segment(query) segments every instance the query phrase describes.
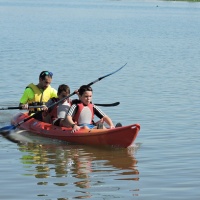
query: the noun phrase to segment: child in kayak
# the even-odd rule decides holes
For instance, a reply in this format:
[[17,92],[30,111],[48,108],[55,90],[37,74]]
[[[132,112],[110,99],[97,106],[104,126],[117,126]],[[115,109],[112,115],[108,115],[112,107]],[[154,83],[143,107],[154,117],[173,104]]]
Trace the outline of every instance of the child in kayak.
[[48,107],[62,99],[66,97],[70,94],[70,89],[68,85],[63,84],[58,87],[58,94],[57,92],[58,98],[51,98],[42,109],[44,110],[43,115],[43,121],[55,125],[59,126],[63,126],[63,124],[62,124],[71,105],[71,100],[68,98],[65,99],[59,103],[48,109]]
[[99,118],[101,123],[98,124],[100,124],[99,128],[104,128],[102,124],[105,122],[109,125],[110,128],[114,128],[114,126],[112,120],[100,109],[95,105],[91,103],[93,91],[91,87],[86,85],[82,85],[78,91],[79,95],[79,99],[76,104],[73,104],[70,108],[65,119],[65,122],[67,125],[72,127],[72,132],[76,132],[77,131],[82,127],[90,129],[94,128],[98,128],[93,124],[94,115],[95,115]]

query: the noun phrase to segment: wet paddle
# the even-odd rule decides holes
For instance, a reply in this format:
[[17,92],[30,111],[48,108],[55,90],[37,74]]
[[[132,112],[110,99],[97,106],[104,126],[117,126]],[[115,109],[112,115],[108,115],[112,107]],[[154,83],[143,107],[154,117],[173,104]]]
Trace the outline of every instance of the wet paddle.
[[94,103],[94,105],[106,107],[110,107],[119,105],[121,103],[119,102],[114,102],[116,103],[104,104],[100,104]]
[[[4,110],[17,109],[22,109],[22,107],[20,106],[16,107],[4,107],[0,108],[0,110]],[[44,106],[30,106],[27,108],[42,108]]]
[[[42,111],[43,113],[42,109],[41,111],[39,111],[25,119],[21,121],[15,125],[11,125],[0,128],[0,134],[7,138],[8,136],[11,132],[11,131],[15,129],[23,123],[24,123],[29,120],[35,117],[41,113]],[[103,79],[117,72],[123,68],[127,63],[115,71],[108,74],[99,78],[92,82],[87,85],[90,86]],[[74,92],[67,96],[52,104],[47,108],[50,108],[58,104],[64,100],[76,94],[75,90]]]
[[[120,104],[120,102],[114,102],[116,103],[104,104],[100,104],[96,103],[94,104],[98,106],[109,107],[116,106]],[[19,106],[17,107],[1,107],[0,110],[6,110],[17,109],[21,109],[23,108]],[[44,106],[30,106],[27,108],[41,108]]]

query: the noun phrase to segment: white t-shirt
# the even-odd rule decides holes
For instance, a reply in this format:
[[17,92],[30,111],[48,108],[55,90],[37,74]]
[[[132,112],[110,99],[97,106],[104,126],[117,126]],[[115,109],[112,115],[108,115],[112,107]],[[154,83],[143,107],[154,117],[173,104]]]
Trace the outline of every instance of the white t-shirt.
[[57,109],[57,117],[59,118],[63,118],[64,119],[65,118],[68,111],[70,107],[70,103],[69,105],[68,101],[63,102],[65,103],[59,103]]
[[[58,106],[57,109],[57,118],[63,118],[63,120],[66,116],[66,114],[67,114],[70,107],[70,105],[67,100],[66,101],[58,103],[57,106]],[[48,107],[55,103],[54,101],[50,99],[46,104],[47,108]]]

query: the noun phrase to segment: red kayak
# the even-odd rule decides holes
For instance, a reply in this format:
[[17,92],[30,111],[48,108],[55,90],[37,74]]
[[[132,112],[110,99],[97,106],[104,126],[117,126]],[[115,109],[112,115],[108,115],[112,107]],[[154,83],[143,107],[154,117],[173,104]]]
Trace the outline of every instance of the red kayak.
[[[106,146],[123,147],[125,148],[131,146],[136,138],[138,133],[140,129],[140,125],[138,124],[134,124],[126,126],[119,127],[112,129],[89,129],[83,128],[78,131],[74,133],[71,133],[71,128],[62,127],[56,126],[43,122],[37,120],[33,118],[21,124],[18,128],[35,133],[36,134],[45,137],[61,140],[66,141],[70,143],[82,144],[100,146]],[[30,116],[26,113],[19,113],[13,117],[11,121],[12,125],[15,125],[27,118]]]

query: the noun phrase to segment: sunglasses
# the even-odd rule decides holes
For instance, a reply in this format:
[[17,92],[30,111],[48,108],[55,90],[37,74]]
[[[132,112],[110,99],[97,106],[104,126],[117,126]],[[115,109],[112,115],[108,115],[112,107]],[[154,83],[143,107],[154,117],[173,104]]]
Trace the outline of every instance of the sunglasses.
[[47,76],[51,76],[52,78],[53,74],[54,73],[46,71],[42,73],[41,76],[45,76],[43,75]]
[[45,71],[41,73],[40,76],[41,77],[50,76],[52,79],[53,73],[48,71]]

